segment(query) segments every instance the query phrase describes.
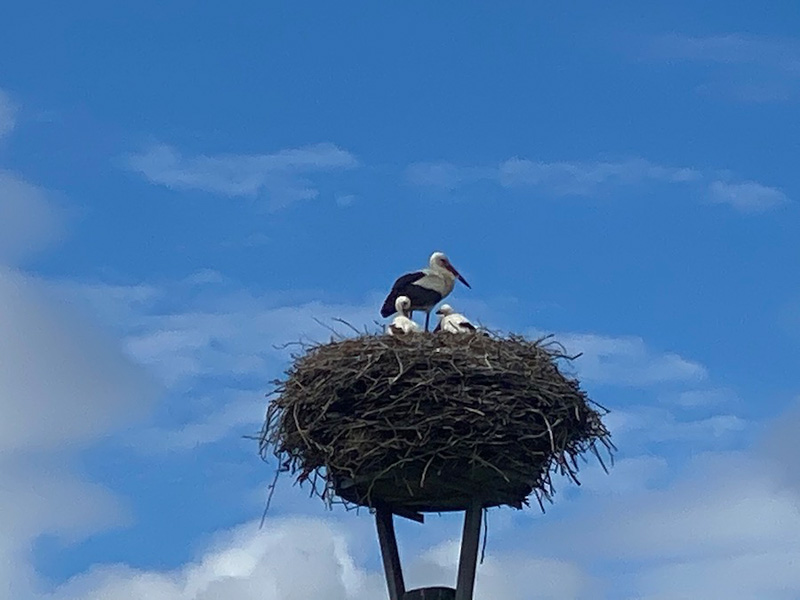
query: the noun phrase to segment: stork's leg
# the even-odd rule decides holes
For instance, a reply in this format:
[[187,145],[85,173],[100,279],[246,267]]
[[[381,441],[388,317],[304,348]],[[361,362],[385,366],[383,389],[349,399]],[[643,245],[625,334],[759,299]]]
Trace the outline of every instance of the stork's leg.
[[428,332],[429,330],[429,325],[430,311],[426,312],[425,327],[425,331]]

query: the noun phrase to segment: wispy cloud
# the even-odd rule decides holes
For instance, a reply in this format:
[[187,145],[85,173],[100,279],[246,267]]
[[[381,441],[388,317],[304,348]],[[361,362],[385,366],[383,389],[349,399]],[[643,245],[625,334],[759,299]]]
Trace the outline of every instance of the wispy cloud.
[[553,336],[571,353],[583,353],[580,357],[573,363],[581,379],[597,383],[641,387],[672,382],[694,382],[702,380],[707,377],[707,371],[703,365],[671,352],[659,352],[648,347],[643,339],[634,336],[622,337],[607,336],[585,333],[563,333]]
[[721,413],[698,419],[680,420],[670,411],[663,408],[648,406],[638,406],[630,409],[613,411],[606,418],[606,424],[614,433],[615,437],[624,439],[627,446],[636,443],[684,443],[691,444],[697,449],[713,445],[745,430],[748,422],[736,415]]
[[319,192],[315,179],[321,174],[355,168],[359,163],[351,153],[332,144],[323,143],[304,147],[283,150],[270,154],[251,155],[231,154],[185,156],[169,145],[157,145],[144,152],[127,157],[127,165],[129,169],[142,175],[152,183],[178,190],[198,190],[230,197],[266,197],[271,208],[279,208],[296,201],[312,199],[318,196]]
[[539,186],[547,188],[559,195],[589,195],[602,186],[629,186],[649,182],[683,183],[700,180],[701,176],[697,171],[685,168],[674,168],[661,166],[642,159],[633,159],[615,162],[543,162],[514,158],[500,164],[498,175],[499,181],[504,187]]
[[790,201],[780,189],[755,182],[731,180],[730,175],[717,171],[660,165],[642,158],[633,158],[615,161],[538,161],[520,158],[512,158],[493,166],[463,166],[445,162],[417,163],[410,165],[405,172],[408,183],[425,188],[451,191],[482,181],[489,182],[508,189],[533,189],[540,193],[558,197],[600,195],[610,191],[657,185],[685,186],[692,190],[698,190],[712,202],[726,204],[741,212],[749,213],[764,212]]
[[800,94],[800,40],[789,38],[774,38],[733,33],[724,35],[706,36],[689,36],[678,34],[663,35],[651,40],[646,56],[658,60],[683,61],[715,68],[710,80],[698,87],[698,91],[721,93],[742,101],[763,102],[785,100]]
[[586,196],[597,192],[604,187],[630,186],[650,182],[685,183],[698,181],[703,178],[701,173],[693,169],[662,166],[640,158],[615,161],[559,161],[555,162],[537,161],[519,158],[511,158],[495,166],[461,166],[447,162],[417,163],[410,165],[406,172],[407,180],[414,185],[451,190],[482,180],[493,182],[507,188],[536,187],[558,196]]
[[739,403],[739,398],[733,390],[725,388],[711,388],[707,389],[698,389],[682,391],[676,394],[667,395],[663,399],[665,403],[671,405],[685,409],[703,409],[716,406],[735,404]]
[[323,324],[337,325],[333,318],[340,318],[359,327],[374,322],[374,306],[324,303],[309,298],[288,300],[279,294],[251,294],[215,271],[203,270],[183,279],[159,284],[122,286],[99,283],[63,283],[56,285],[59,293],[102,321],[119,335],[129,357],[151,370],[167,391],[167,400],[182,405],[180,422],[172,418],[141,434],[147,438],[145,445],[152,451],[187,449],[215,442],[231,435],[256,432],[264,415],[264,394],[271,389],[270,381],[292,351],[286,344],[304,341],[326,341],[333,334]]
[[708,186],[709,197],[711,201],[730,205],[741,212],[750,213],[764,212],[789,202],[788,197],[779,189],[750,181],[738,183],[729,183],[722,181],[714,181]]

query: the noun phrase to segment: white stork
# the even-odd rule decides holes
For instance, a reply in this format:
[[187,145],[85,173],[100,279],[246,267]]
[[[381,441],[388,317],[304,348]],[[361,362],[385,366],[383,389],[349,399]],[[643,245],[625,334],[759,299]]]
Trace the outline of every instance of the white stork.
[[441,316],[439,322],[433,332],[443,331],[450,333],[473,333],[477,331],[477,328],[463,315],[455,312],[449,304],[443,304],[435,313]]
[[429,325],[430,312],[436,304],[452,292],[456,278],[469,288],[471,287],[460,273],[455,269],[446,255],[441,252],[434,252],[429,259],[429,267],[421,270],[402,275],[396,280],[381,309],[381,316],[385,318],[396,312],[395,303],[398,296],[403,295],[408,297],[412,303],[409,312],[409,319],[415,310],[423,310],[426,314],[425,331],[428,331]]
[[417,323],[410,319],[407,315],[411,306],[411,300],[406,296],[398,296],[395,302],[396,313],[399,313],[387,327],[387,334],[392,335],[402,335],[421,331],[420,327]]

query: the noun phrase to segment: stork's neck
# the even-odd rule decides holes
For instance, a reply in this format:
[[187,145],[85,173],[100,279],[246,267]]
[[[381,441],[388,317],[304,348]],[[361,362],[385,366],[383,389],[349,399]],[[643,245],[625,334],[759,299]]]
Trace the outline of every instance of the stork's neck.
[[443,267],[436,263],[432,263],[428,269],[426,269],[427,273],[445,279],[446,281],[450,281],[455,282],[456,276],[449,270]]
[[414,283],[421,287],[434,290],[439,293],[443,297],[449,295],[453,290],[455,283],[455,277],[451,272],[446,269],[440,267],[438,268],[429,268],[424,270],[425,276]]

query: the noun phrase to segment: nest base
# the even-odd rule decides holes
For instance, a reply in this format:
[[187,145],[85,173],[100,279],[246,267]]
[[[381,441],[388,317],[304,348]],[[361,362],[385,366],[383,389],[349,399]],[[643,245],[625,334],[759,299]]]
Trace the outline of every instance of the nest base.
[[375,479],[374,475],[355,477],[332,473],[330,479],[335,494],[344,500],[356,505],[368,507],[384,506],[402,510],[423,513],[429,512],[436,513],[467,510],[475,497],[480,497],[484,508],[505,505],[521,508],[528,503],[526,499],[534,490],[537,480],[529,474],[516,474],[509,471],[501,472],[488,466],[460,464],[454,461],[437,469],[426,469],[424,465],[396,467],[389,472]]

